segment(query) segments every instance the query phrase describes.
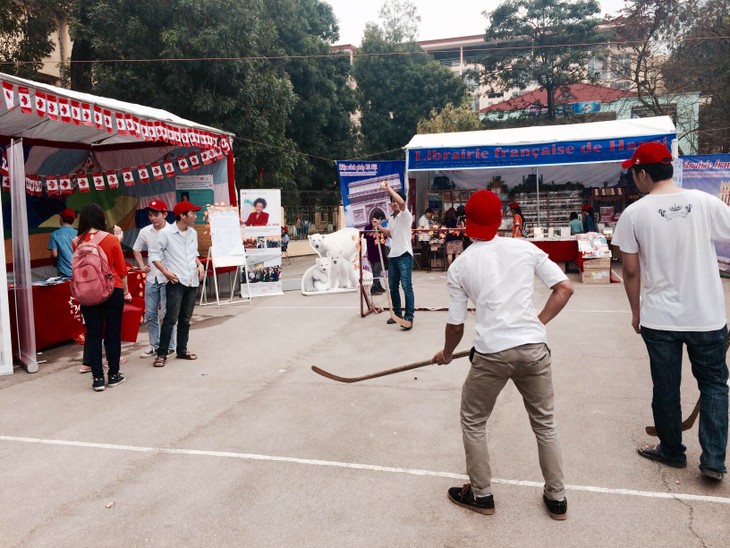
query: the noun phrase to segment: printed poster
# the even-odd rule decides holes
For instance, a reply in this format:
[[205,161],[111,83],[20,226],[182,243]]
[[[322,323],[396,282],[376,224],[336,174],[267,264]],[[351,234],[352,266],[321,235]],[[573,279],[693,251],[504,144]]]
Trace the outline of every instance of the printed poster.
[[247,276],[252,297],[256,297],[283,294],[281,250],[281,195],[279,189],[241,189],[240,194],[240,221],[243,227],[243,244],[246,255],[246,266],[243,275]]

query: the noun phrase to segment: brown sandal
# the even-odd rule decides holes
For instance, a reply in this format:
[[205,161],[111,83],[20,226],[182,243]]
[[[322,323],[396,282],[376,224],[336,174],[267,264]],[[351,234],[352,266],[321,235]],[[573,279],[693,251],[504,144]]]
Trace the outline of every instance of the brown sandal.
[[154,368],[155,367],[164,367],[166,363],[166,356],[157,356],[153,363]]
[[187,352],[181,354],[177,354],[176,357],[177,359],[192,360],[197,360],[197,355],[192,353],[188,351],[185,351]]

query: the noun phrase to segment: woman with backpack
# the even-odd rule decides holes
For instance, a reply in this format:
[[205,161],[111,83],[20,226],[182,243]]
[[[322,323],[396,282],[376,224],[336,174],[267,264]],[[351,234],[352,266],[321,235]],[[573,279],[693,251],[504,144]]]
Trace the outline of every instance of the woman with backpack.
[[[96,391],[103,391],[106,386],[112,387],[126,380],[119,371],[121,348],[121,332],[124,301],[131,302],[132,297],[127,288],[127,267],[119,239],[106,231],[107,225],[104,211],[99,205],[92,203],[83,207],[79,215],[78,236],[73,242],[72,279],[71,285],[73,296],[81,305],[81,310],[87,330],[85,345],[85,355],[92,369],[92,388]],[[102,360],[102,339],[104,344],[108,366],[108,381],[105,382]]]

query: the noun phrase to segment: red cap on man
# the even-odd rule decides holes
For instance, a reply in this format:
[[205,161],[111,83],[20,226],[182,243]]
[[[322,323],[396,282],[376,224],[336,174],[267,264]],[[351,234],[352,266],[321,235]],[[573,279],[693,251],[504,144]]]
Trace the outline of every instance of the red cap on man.
[[502,220],[502,204],[498,195],[489,190],[479,190],[470,197],[465,206],[466,216],[466,235],[472,238],[482,240],[492,240],[496,235]]
[[148,203],[147,210],[152,210],[160,212],[164,212],[168,211],[168,206],[163,200],[155,199]]
[[672,163],[672,155],[668,148],[663,144],[652,142],[641,144],[635,151],[631,158],[625,161],[621,165],[622,168],[627,169],[637,166],[656,164],[668,165]]
[[76,217],[76,215],[75,211],[69,208],[65,208],[59,214],[62,220],[67,223],[73,223]]
[[185,200],[180,202],[176,204],[173,211],[176,218],[180,215],[189,211],[199,211],[202,209],[201,206],[196,206],[190,202]]

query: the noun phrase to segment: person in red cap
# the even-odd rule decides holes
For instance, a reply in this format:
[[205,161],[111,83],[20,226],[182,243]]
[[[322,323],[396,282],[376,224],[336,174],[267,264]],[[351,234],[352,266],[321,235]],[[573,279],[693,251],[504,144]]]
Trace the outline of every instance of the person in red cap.
[[673,467],[685,467],[687,463],[682,437],[680,387],[683,351],[685,345],[700,392],[699,439],[702,450],[698,464],[703,478],[720,481],[726,472],[725,458],[728,439],[728,368],[726,362],[727,320],[723,286],[720,279],[714,241],[730,241],[730,207],[716,197],[698,190],[685,190],[674,185],[672,157],[666,146],[658,143],[644,143],[621,166],[628,169],[643,197],[626,208],[622,213],[613,234],[613,243],[621,248],[625,289],[631,309],[633,329],[642,336],[648,351],[653,385],[652,410],[659,443],[644,445],[637,450],[642,457]]
[[198,257],[198,238],[194,226],[200,206],[196,206],[188,201],[181,201],[174,206],[175,223],[159,232],[157,242],[151,247],[149,260],[169,280],[165,287],[166,293],[166,310],[161,329],[159,345],[154,363],[154,367],[164,367],[171,344],[173,327],[177,324],[176,358],[196,361],[197,356],[188,350],[189,329],[198,287],[204,276],[204,268]]
[[[463,386],[461,401],[461,424],[469,484],[448,489],[448,497],[456,504],[482,514],[493,514],[495,509],[491,486],[491,470],[486,437],[486,425],[499,394],[509,379],[513,381],[523,398],[538,445],[539,461],[545,482],[543,500],[551,517],[560,521],[568,516],[563,474],[562,453],[554,421],[554,395],[551,377],[551,356],[547,346],[545,325],[563,309],[573,293],[572,285],[562,270],[540,249],[524,239],[496,237],[502,218],[502,207],[499,197],[489,190],[479,190],[466,203],[466,233],[473,242],[452,264],[446,275],[450,301],[443,348],[434,355],[433,361],[441,365],[451,363],[453,353],[463,336],[469,300],[476,305],[476,322],[471,359],[471,367]],[[552,291],[539,315],[533,304],[533,284],[535,275]]]
[[[166,290],[167,278],[150,261],[146,266],[141,252],[146,249],[149,251],[158,240],[158,234],[170,225],[166,222],[168,207],[164,201],[159,199],[152,199],[146,209],[150,224],[141,229],[133,246],[133,251],[136,263],[139,269],[146,272],[145,293],[145,310],[148,335],[150,346],[142,355],[142,357],[156,356],[160,338],[160,317],[164,318],[166,310]],[[168,354],[173,353],[176,347],[176,334],[173,329],[169,346]]]
[[69,208],[65,208],[59,214],[61,227],[53,232],[50,237],[48,247],[55,262],[59,276],[71,277],[72,273],[72,254],[73,256],[72,243],[73,239],[77,237],[77,230],[72,226],[76,218],[76,212]]
[[598,228],[595,219],[593,208],[587,204],[583,204],[581,212],[583,217],[582,223],[583,225],[583,233],[598,232]]
[[512,202],[509,207],[513,214],[512,231],[512,238],[519,238],[523,237],[524,225],[524,216],[521,209],[519,202]]

